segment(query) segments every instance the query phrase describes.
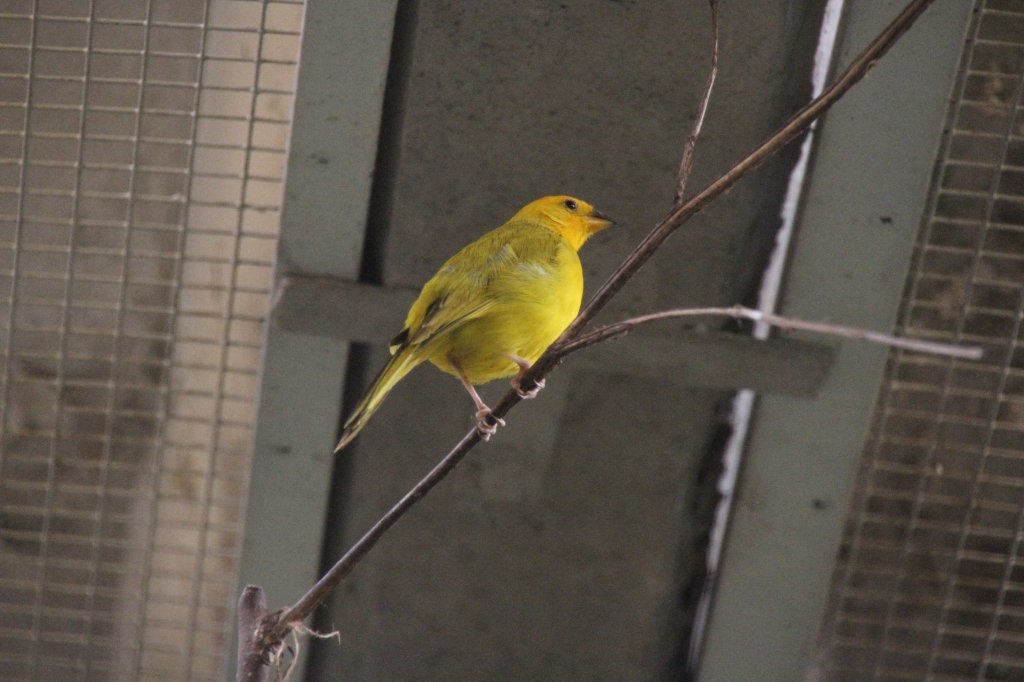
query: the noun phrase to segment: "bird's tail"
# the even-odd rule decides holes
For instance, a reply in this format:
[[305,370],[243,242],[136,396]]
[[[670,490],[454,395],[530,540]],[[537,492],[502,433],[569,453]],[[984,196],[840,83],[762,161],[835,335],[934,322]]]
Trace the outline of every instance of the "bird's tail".
[[334,452],[337,453],[355,438],[378,408],[391,390],[406,374],[418,365],[422,358],[415,358],[412,349],[406,348],[400,350],[392,356],[379,373],[364,396],[356,406],[344,425],[339,442]]

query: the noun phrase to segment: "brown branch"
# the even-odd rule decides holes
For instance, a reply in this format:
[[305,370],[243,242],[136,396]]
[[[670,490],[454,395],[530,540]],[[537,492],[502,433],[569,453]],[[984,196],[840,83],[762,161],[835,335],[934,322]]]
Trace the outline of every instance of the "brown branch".
[[607,340],[622,336],[638,326],[655,321],[673,318],[705,316],[722,316],[765,323],[781,329],[809,331],[839,337],[865,341],[912,351],[962,359],[977,360],[982,358],[984,350],[977,346],[964,346],[896,336],[847,326],[799,320],[736,305],[731,307],[716,307],[666,310],[632,318],[598,328],[564,343],[552,347],[551,352],[560,359],[571,353]]
[[678,206],[682,201],[686,185],[693,168],[695,147],[703,125],[718,70],[719,42],[718,17],[718,0],[709,0],[709,6],[711,14],[711,25],[712,41],[711,62],[702,97],[698,109],[698,113],[691,132],[687,137],[677,178],[676,188],[672,207]]
[[[435,485],[448,474],[481,438],[475,429],[470,432],[421,480],[375,523],[331,568],[296,604],[281,613],[278,619],[278,629],[282,629],[294,622],[303,620],[327,595],[331,590],[347,576],[359,561],[377,541],[403,514]],[[284,632],[279,633],[283,638]]]
[[[638,245],[597,292],[556,342],[521,379],[521,389],[529,391],[558,364],[560,357],[553,349],[575,339],[583,328],[645,263],[671,233],[767,158],[807,129],[811,122],[829,108],[871,69],[875,62],[891,48],[933,0],[912,0],[885,30],[871,42],[830,87],[798,112],[778,131],[730,170],[683,204],[674,207]],[[440,462],[395,505],[293,606],[283,611],[266,616],[258,634],[255,651],[266,652],[280,646],[288,632],[301,623],[393,524],[417,501],[450,472],[481,439],[474,429],[468,433]],[[494,408],[492,420],[506,415],[520,400],[516,392],[511,389]]]
[[236,674],[236,682],[263,682],[268,678],[271,649],[259,646],[258,633],[267,615],[267,604],[264,592],[259,586],[247,585],[243,590],[238,607],[238,650]]

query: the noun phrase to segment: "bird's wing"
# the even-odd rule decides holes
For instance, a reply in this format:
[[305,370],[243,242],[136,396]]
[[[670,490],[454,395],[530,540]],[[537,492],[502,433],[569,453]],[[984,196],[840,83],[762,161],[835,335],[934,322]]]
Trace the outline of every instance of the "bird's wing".
[[411,309],[404,328],[391,342],[391,353],[407,345],[424,345],[470,321],[481,317],[498,302],[498,295],[504,289],[499,283],[508,277],[536,276],[530,263],[537,264],[541,262],[537,252],[550,253],[556,236],[546,230],[524,230],[518,226],[507,225],[491,232],[465,247],[446,262],[435,276],[425,284],[419,297]]
[[420,324],[413,330],[408,326],[395,340],[405,334],[404,344],[420,346],[426,345],[440,336],[485,313],[496,301],[492,298],[459,296],[456,292],[442,295],[430,301]]

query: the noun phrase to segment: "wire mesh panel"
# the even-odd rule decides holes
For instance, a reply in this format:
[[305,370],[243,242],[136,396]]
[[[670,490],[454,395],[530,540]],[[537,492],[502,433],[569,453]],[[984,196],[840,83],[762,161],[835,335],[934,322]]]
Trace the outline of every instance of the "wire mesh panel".
[[0,679],[220,679],[236,565],[271,263],[275,247],[302,11],[301,2],[237,0],[0,0],[0,592]]
[[831,608],[821,633],[819,661],[811,676],[823,680],[1024,680],[1024,340],[1024,105],[1024,3],[1019,0],[980,0],[965,49],[927,216],[906,290],[900,331],[910,335],[981,345],[988,351],[982,362],[957,361],[896,352],[891,355],[861,467],[832,589]]

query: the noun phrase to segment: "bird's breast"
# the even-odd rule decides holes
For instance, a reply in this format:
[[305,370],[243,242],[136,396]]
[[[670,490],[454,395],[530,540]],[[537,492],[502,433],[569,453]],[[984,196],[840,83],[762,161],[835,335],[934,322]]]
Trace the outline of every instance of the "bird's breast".
[[515,374],[519,368],[509,357],[516,356],[533,363],[561,333],[578,314],[583,294],[582,269],[576,252],[566,249],[566,253],[559,253],[555,258],[519,262],[491,293],[496,302],[485,314],[453,332],[442,353],[437,354],[431,360],[443,370],[454,373],[446,359],[449,354],[457,359],[472,382],[481,383]]

